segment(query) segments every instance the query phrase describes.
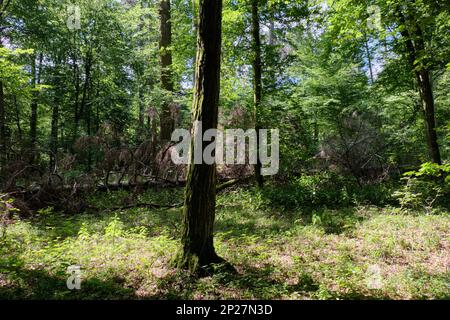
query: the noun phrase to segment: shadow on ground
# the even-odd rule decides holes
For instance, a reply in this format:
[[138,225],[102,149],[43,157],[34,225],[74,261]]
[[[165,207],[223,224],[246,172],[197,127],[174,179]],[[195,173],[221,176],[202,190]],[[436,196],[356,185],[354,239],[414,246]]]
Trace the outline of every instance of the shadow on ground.
[[33,270],[22,268],[11,268],[8,273],[4,268],[2,273],[8,276],[8,283],[0,286],[0,299],[6,300],[11,299],[49,300],[80,299],[135,299],[134,289],[124,287],[114,279],[103,280],[92,278],[82,281],[82,285],[81,290],[68,290],[66,283],[68,275],[53,275],[45,270]]

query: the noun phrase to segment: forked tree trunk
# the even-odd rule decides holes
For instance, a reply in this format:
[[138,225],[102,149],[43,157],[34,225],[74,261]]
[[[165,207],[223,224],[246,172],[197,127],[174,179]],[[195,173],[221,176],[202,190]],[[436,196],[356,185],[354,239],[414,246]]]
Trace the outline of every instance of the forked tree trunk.
[[[194,138],[191,145],[191,163],[188,169],[184,208],[184,216],[182,236],[182,247],[176,261],[179,268],[187,269],[194,273],[198,273],[208,269],[211,264],[223,262],[223,259],[219,258],[215,251],[213,243],[213,228],[215,217],[216,185],[216,164],[193,164],[194,154]],[[197,47],[195,88],[193,106],[193,121],[202,121],[202,133],[211,128],[217,128],[218,118],[218,104],[220,84],[221,21],[222,13],[222,0],[199,0],[199,17]],[[202,151],[210,143],[202,142]]]
[[264,182],[263,177],[261,174],[261,170],[262,166],[260,161],[259,152],[260,143],[259,139],[260,121],[260,115],[259,117],[261,103],[262,91],[262,73],[261,50],[260,28],[258,6],[258,0],[252,0],[252,27],[253,49],[253,77],[254,99],[254,111],[255,127],[257,134],[257,162],[254,168],[255,172],[255,176],[257,183],[259,187],[263,187]]
[[[160,52],[161,84],[163,89],[170,92],[173,92],[172,68],[172,56],[171,49],[172,39],[171,16],[171,11],[170,0],[161,0],[159,9],[160,19],[160,39],[159,48]],[[160,120],[161,128],[161,141],[170,141],[172,132],[174,129],[174,122],[172,118],[169,101],[164,101],[162,106],[161,121]]]

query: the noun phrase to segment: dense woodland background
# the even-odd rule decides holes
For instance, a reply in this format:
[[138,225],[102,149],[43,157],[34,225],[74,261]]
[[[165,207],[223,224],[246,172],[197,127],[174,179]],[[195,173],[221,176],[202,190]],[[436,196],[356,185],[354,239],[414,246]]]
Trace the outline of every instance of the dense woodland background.
[[[0,0],[0,210],[1,218],[0,297],[7,298],[295,298],[448,298],[448,213],[450,194],[450,3],[445,0],[364,1],[244,0],[202,1],[179,0]],[[171,132],[176,128],[190,128],[197,110],[216,112],[197,101],[214,97],[195,88],[199,79],[214,79],[214,72],[195,62],[210,51],[197,50],[199,43],[211,44],[220,50],[220,85],[212,91],[220,93],[217,108],[219,128],[275,128],[280,130],[280,172],[275,176],[261,177],[258,165],[217,166],[217,182],[211,167],[203,180],[192,181],[203,174],[171,162]],[[188,278],[175,267],[195,269],[185,257],[172,264],[181,233],[185,251],[189,230],[202,216],[211,219],[209,226],[199,222],[211,244],[215,211],[215,247],[232,270],[198,280]],[[65,288],[65,268],[80,263],[86,270],[86,291],[72,292]],[[386,286],[370,291],[364,283],[368,265],[380,265]],[[195,193],[212,195],[204,200],[195,200]],[[214,184],[197,191],[191,187],[205,183]]]

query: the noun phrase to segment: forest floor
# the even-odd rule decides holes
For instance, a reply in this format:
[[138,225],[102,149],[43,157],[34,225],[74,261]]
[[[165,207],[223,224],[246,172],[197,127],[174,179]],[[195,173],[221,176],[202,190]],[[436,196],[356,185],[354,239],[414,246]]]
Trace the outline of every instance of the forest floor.
[[[0,299],[444,299],[449,298],[450,221],[448,212],[443,211],[432,215],[416,212],[405,213],[397,208],[362,205],[338,209],[284,209],[271,206],[251,188],[228,191],[218,196],[216,220],[215,246],[219,254],[235,266],[238,274],[218,273],[197,280],[169,266],[178,246],[181,221],[181,208],[165,209],[137,208],[113,211],[108,209],[130,201],[130,193],[119,191],[91,196],[90,202],[106,210],[69,216],[55,212],[50,208],[41,211],[32,218],[19,220],[7,227],[5,235],[0,240]],[[147,191],[132,201],[168,204],[181,203],[182,189],[171,189],[158,191]],[[72,265],[81,265],[81,290],[69,290],[66,285],[67,268]]]

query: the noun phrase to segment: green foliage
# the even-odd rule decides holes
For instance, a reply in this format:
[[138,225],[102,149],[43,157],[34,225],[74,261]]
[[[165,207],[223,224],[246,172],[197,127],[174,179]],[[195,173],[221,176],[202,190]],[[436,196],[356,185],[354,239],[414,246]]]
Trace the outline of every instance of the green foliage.
[[266,205],[291,209],[299,207],[314,207],[329,206],[333,207],[342,206],[348,206],[358,204],[365,204],[384,205],[391,202],[391,194],[393,186],[388,183],[372,184],[362,186],[358,185],[354,179],[329,171],[324,171],[314,174],[303,174],[297,178],[293,178],[289,183],[281,185],[268,185],[264,190],[260,191],[256,196],[261,197]]
[[421,165],[420,169],[415,171],[411,171],[404,173],[404,178],[402,179],[405,183],[400,189],[394,192],[394,196],[398,199],[402,208],[418,210],[423,209],[428,214],[433,212],[433,208],[441,206],[449,206],[450,190],[450,163],[445,163],[441,165],[428,162]]
[[[66,299],[169,298],[202,299],[208,298],[263,299],[448,298],[448,273],[446,269],[450,173],[450,91],[450,17],[445,1],[350,0],[324,1],[261,0],[259,4],[261,31],[263,96],[258,116],[262,127],[280,129],[280,172],[261,189],[253,187],[233,187],[217,195],[215,243],[219,254],[238,267],[238,276],[218,271],[214,276],[195,280],[168,267],[180,239],[181,208],[151,209],[144,206],[123,210],[134,203],[182,204],[183,189],[165,188],[143,192],[113,191],[89,194],[80,208],[99,208],[68,215],[52,205],[34,212],[32,219],[22,218],[10,196],[0,197],[1,240],[0,253],[0,298]],[[62,187],[95,189],[108,170],[117,181],[128,157],[137,158],[136,146],[158,135],[159,115],[163,105],[174,102],[181,108],[178,126],[190,127],[196,44],[196,1],[171,0],[172,45],[174,93],[161,88],[160,79],[158,1],[74,0],[13,0],[1,15],[0,76],[2,91],[0,122],[0,179],[2,183],[17,175],[17,187],[42,188],[60,175]],[[254,128],[250,2],[246,1],[223,0],[220,126]],[[420,96],[413,71],[427,70],[432,78],[438,141],[444,165],[429,163]],[[83,266],[83,291],[73,293],[65,288],[66,268],[74,263]],[[368,264],[380,264],[384,271],[385,287],[370,291],[364,283]],[[67,28],[68,5],[78,5],[81,14],[80,29]],[[122,182],[130,182],[133,169],[151,162],[148,158],[134,160]],[[31,116],[33,105],[37,112],[37,141],[31,141]],[[370,22],[372,5],[380,9],[380,24],[372,28]],[[114,148],[110,167],[103,162],[107,152],[105,144]],[[405,173],[398,187],[400,173],[424,163],[419,169]],[[414,58],[408,54],[408,41],[417,49]],[[142,178],[154,178],[152,170],[142,170]],[[54,157],[55,162],[49,170],[49,159]],[[57,150],[48,150],[54,142]]]
[[[180,235],[176,228],[181,222],[180,210],[129,209],[122,212],[103,211],[96,214],[88,213],[68,217],[48,208],[31,220],[14,219],[0,249],[0,296],[4,299],[259,299],[356,299],[369,298],[416,299],[444,298],[447,291],[444,242],[449,220],[445,213],[430,216],[393,214],[391,209],[361,206],[346,209],[282,210],[266,206],[264,196],[246,188],[219,194],[215,242],[218,252],[241,271],[236,275],[220,271],[210,277],[195,279],[171,268],[169,263],[175,255]],[[81,290],[67,290],[67,266],[80,265],[82,274]],[[382,288],[375,290],[367,289],[367,272],[369,265],[378,265],[382,271]],[[96,194],[92,201],[106,204],[114,198],[115,192]],[[155,199],[160,193],[151,190],[141,195],[143,199]],[[416,262],[405,265],[405,259]],[[430,273],[424,269],[432,267],[434,271]],[[119,199],[125,195],[117,193]]]

